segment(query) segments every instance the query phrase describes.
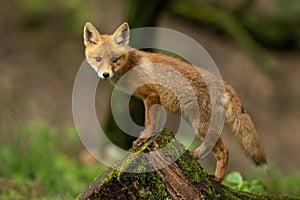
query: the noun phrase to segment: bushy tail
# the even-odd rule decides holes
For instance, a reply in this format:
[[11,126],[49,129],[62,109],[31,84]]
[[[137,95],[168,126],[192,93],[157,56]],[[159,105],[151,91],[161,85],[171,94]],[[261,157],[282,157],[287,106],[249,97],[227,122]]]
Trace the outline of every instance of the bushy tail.
[[230,97],[227,105],[226,114],[226,123],[229,128],[233,134],[237,137],[242,146],[244,150],[246,155],[253,161],[255,165],[260,166],[266,164],[266,157],[264,148],[261,143],[258,137],[256,130],[252,121],[248,114],[243,108],[240,101],[233,90],[234,89],[228,88],[230,89],[229,93]]

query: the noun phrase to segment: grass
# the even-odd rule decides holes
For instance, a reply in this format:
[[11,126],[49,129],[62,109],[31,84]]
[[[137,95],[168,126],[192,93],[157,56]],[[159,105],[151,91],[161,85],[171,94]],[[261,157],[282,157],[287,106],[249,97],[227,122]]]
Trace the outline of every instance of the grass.
[[1,162],[0,169],[0,199],[73,199],[77,196],[104,170],[104,166],[98,165],[86,166],[78,159],[80,144],[76,131],[72,128],[64,128],[61,130],[56,130],[43,122],[30,122],[25,124],[15,132],[10,134],[1,132],[0,149],[0,158]]
[[282,174],[280,169],[274,163],[270,163],[266,172],[264,169],[260,169],[254,170],[256,171],[249,175],[249,178],[253,180],[257,179],[261,179],[261,177],[266,177],[262,180],[263,182],[267,192],[272,192],[272,193],[288,195],[298,197],[300,197],[300,169],[288,175],[284,175]]

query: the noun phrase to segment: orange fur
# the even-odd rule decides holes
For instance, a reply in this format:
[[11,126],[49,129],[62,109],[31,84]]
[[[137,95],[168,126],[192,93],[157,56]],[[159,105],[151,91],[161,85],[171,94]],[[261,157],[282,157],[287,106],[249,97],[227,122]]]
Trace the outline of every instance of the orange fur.
[[[267,162],[264,149],[258,137],[252,121],[249,115],[243,109],[241,103],[234,90],[225,82],[219,79],[212,73],[207,70],[196,67],[179,59],[161,54],[144,52],[136,49],[132,49],[129,45],[129,27],[127,23],[122,24],[112,35],[101,35],[93,25],[89,22],[85,24],[84,33],[85,54],[88,62],[94,69],[100,77],[110,79],[113,84],[116,84],[121,77],[132,69],[138,66],[148,66],[143,69],[137,70],[134,75],[126,77],[125,83],[129,85],[133,85],[146,80],[154,80],[158,78],[166,79],[169,85],[176,89],[183,100],[187,118],[191,124],[197,126],[198,135],[202,140],[207,132],[211,116],[211,103],[210,95],[207,84],[204,80],[209,80],[211,86],[215,89],[213,95],[217,96],[217,104],[220,111],[219,115],[225,115],[226,123],[234,135],[241,143],[247,156],[251,158],[256,165],[261,165]],[[151,136],[156,127],[155,120],[158,116],[158,111],[154,109],[150,109],[153,105],[158,104],[162,105],[168,112],[181,112],[180,103],[177,96],[169,89],[161,85],[147,82],[148,83],[137,89],[133,95],[143,100],[145,107],[145,129],[134,143],[134,147],[138,146]],[[216,170],[214,175],[217,181],[222,181],[225,175],[228,162],[228,151],[223,143],[221,138],[219,138],[213,149],[217,162]],[[153,65],[158,64],[169,67],[179,73],[188,81],[197,97],[197,102],[190,102],[188,90],[188,86],[181,84],[177,81],[175,77],[169,77],[165,74],[158,74]],[[193,153],[194,158],[198,158],[200,153],[203,149],[203,143]],[[201,115],[200,120],[194,116],[198,110]],[[219,90],[220,85],[225,87],[225,94]],[[101,57],[101,62],[96,61],[95,57]],[[198,108],[195,112],[195,107],[192,103],[198,104]]]

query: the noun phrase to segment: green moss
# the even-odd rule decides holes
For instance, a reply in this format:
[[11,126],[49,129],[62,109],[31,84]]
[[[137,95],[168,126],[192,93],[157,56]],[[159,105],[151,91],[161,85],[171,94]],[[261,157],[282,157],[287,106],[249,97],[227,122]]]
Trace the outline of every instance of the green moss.
[[[179,157],[175,162],[182,170],[182,172],[189,180],[203,195],[217,200],[226,199],[234,200],[237,199],[297,199],[295,198],[283,196],[283,197],[266,194],[267,195],[260,195],[241,191],[237,191],[214,181],[210,177],[203,169],[198,162],[191,157],[182,144],[178,143],[171,131],[165,129],[152,138],[138,149],[138,150],[129,154],[121,161],[115,165],[118,170],[115,170],[111,168],[105,172],[105,178],[97,185],[93,185],[98,189],[93,189],[91,196],[91,199],[148,199],[152,200],[159,199],[172,199],[159,175],[154,172],[147,172],[153,168],[145,153],[149,151],[154,144],[158,144],[162,148],[167,157],[175,159]],[[137,173],[130,173],[126,171],[133,171]]]
[[175,161],[176,160],[186,151],[184,145],[180,143],[175,139],[174,138],[174,134],[169,130],[165,128],[166,129],[160,130],[162,131],[158,134],[156,138],[154,138],[157,143],[158,143],[160,147],[163,151],[166,156]]
[[164,147],[171,142],[174,138],[174,134],[169,130],[165,128],[163,129],[158,133],[154,139],[157,141],[160,146],[160,147]]
[[139,173],[135,174],[129,173],[123,173],[120,178],[120,182],[126,187],[128,191],[136,197],[138,197],[141,199],[164,199],[171,198],[168,193],[164,184],[159,176],[153,172],[149,172],[145,173]]
[[[94,191],[94,194],[99,194],[98,198],[108,198],[99,195],[102,194],[109,194],[105,192],[110,190],[109,189],[113,188],[117,185],[119,185],[119,188],[126,188],[122,193],[130,196],[139,197],[139,199],[172,199],[169,195],[164,184],[161,179],[156,173],[152,172],[147,172],[153,168],[151,164],[144,153],[152,142],[152,138],[140,147],[134,152],[129,153],[118,165],[117,170],[111,170],[97,188],[101,188],[100,191]],[[164,139],[164,144],[167,144],[174,135],[168,130],[169,139]],[[112,195],[108,197],[113,198]],[[136,172],[134,173],[128,173],[130,172]]]
[[180,167],[183,171],[183,172],[188,178],[192,183],[199,183],[206,179],[205,178],[200,175],[204,173],[203,172],[206,174],[200,166],[198,162],[191,157],[185,154],[183,154],[176,162]]
[[[189,155],[186,151],[176,162],[190,181],[192,183],[202,188],[202,190],[208,193],[208,196],[212,197],[214,199],[224,199],[225,194],[223,189],[220,184],[217,183],[211,180],[210,179],[209,175],[205,172],[198,162]],[[237,199],[235,198],[227,198],[230,199]]]

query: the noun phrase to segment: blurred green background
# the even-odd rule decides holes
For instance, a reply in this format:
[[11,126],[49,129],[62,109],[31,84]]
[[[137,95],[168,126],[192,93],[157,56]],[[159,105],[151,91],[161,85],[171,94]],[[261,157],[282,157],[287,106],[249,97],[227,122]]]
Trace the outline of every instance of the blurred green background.
[[[267,151],[270,168],[265,172],[260,169],[255,169],[244,155],[237,141],[225,130],[223,136],[230,153],[229,171],[239,171],[247,179],[259,178],[270,192],[284,193],[300,197],[300,104],[299,76],[300,72],[300,5],[298,0],[268,0],[264,1],[244,0],[229,0],[225,2],[214,0],[176,0],[172,1],[158,0],[149,1],[141,0],[91,0],[87,1],[71,0],[62,1],[56,0],[43,1],[33,0],[12,0],[1,3],[0,12],[0,139],[0,199],[72,199],[81,193],[106,167],[94,159],[82,146],[74,126],[72,115],[72,89],[77,70],[84,59],[82,33],[84,22],[90,21],[97,26],[101,33],[110,33],[124,21],[128,21],[132,28],[143,26],[158,26],[173,29],[186,34],[199,42],[208,52],[216,63],[223,78],[235,88],[253,119]],[[109,122],[110,95],[112,87],[106,82],[101,82],[102,86],[97,95],[97,112],[100,124],[106,126],[110,133],[118,133]],[[209,172],[214,172],[215,160],[212,155],[200,161]],[[137,112],[137,118],[141,118],[143,112]],[[115,134],[114,140],[120,136]]]

